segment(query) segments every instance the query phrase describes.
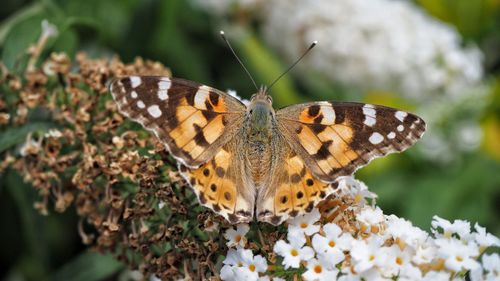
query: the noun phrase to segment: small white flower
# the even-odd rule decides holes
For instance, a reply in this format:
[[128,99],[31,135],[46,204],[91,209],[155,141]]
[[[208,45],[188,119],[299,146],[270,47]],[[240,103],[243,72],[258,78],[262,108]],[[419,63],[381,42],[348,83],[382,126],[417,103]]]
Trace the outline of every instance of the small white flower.
[[222,267],[220,275],[222,280],[258,280],[259,276],[259,273],[264,273],[267,269],[267,261],[261,255],[253,256],[252,250],[239,248],[238,250],[230,249],[229,250],[225,260],[223,262],[224,266]]
[[479,267],[479,263],[475,259],[479,256],[479,251],[478,246],[472,241],[465,244],[461,240],[453,239],[440,238],[435,240],[435,242],[438,247],[438,255],[445,259],[445,266],[449,269],[458,272],[464,270],[472,270]]
[[385,232],[391,236],[399,245],[401,242],[405,244],[399,246],[411,245],[411,247],[416,248],[423,244],[428,238],[429,234],[419,228],[415,227],[408,221],[404,219],[398,217],[394,215],[390,215],[386,217],[387,221],[386,222],[387,226]]
[[339,184],[338,189],[339,195],[342,196],[348,195],[355,199],[355,203],[358,205],[363,206],[366,204],[366,199],[372,199],[378,198],[376,194],[368,190],[368,187],[362,182],[356,179],[352,176],[344,176],[346,177],[341,177],[337,180]]
[[390,278],[383,277],[380,270],[376,268],[372,268],[360,274],[360,275],[362,278],[362,280],[379,281],[391,281],[394,279]]
[[283,257],[283,264],[287,270],[289,267],[298,268],[300,267],[300,261],[307,261],[314,257],[314,252],[312,248],[308,246],[304,246],[305,242],[305,238],[302,233],[294,232],[289,230],[288,237],[289,243],[282,240],[277,241],[274,247],[274,252]]
[[378,228],[381,223],[385,221],[385,218],[383,213],[381,209],[377,206],[375,208],[371,206],[367,205],[368,206],[364,206],[362,210],[357,214],[356,219],[363,225],[367,227],[365,231],[366,232],[378,232]]
[[495,253],[490,255],[487,254],[483,255],[482,259],[483,265],[484,270],[488,272],[486,276],[488,281],[489,280],[500,280],[500,258],[499,254]]
[[429,273],[428,271],[425,275],[421,280],[424,281],[449,281],[450,279],[450,274],[449,272],[441,271],[430,271]]
[[229,228],[224,234],[224,237],[229,241],[225,244],[229,247],[244,247],[247,241],[246,237],[245,236],[249,230],[249,226],[246,224],[238,224],[235,231],[233,228]]
[[366,225],[376,225],[381,223],[385,221],[385,219],[382,210],[377,206],[374,208],[370,206],[366,206],[368,207],[363,208],[360,212],[356,217],[357,220],[365,224]]
[[313,258],[314,259],[309,260],[307,264],[307,268],[308,270],[304,273],[302,275],[303,279],[309,281],[329,281],[336,280],[336,278],[339,272],[338,269],[334,268],[329,269],[328,266],[318,260]]
[[382,247],[379,252],[380,258],[377,263],[378,267],[382,269],[381,271],[383,276],[388,277],[393,277],[399,275],[401,269],[409,265],[410,265],[412,252],[408,246],[402,251],[397,245],[393,245],[389,247]]
[[329,268],[334,268],[336,264],[337,264],[345,259],[343,251],[350,250],[353,240],[352,236],[348,233],[342,233],[342,230],[335,223],[329,223],[323,226],[323,230],[325,233],[325,237],[319,234],[315,234],[312,240],[312,245],[318,256],[321,256],[330,263]]
[[476,231],[477,232],[473,234],[475,242],[480,246],[480,251],[483,252],[485,248],[493,246],[500,247],[500,239],[490,233],[487,233],[485,228],[480,226],[476,223],[474,227]]
[[354,240],[352,248],[350,252],[352,259],[353,266],[355,271],[359,273],[366,271],[374,267],[376,263],[378,263],[381,257],[379,253],[383,242],[381,238],[377,236],[371,236],[366,240]]
[[436,249],[435,247],[430,245],[431,244],[423,244],[418,246],[415,250],[415,253],[412,259],[412,261],[418,265],[423,264],[427,264],[431,263],[434,258],[436,258]]
[[411,264],[407,264],[401,268],[400,273],[398,277],[398,281],[417,281],[422,280],[422,274],[421,269]]
[[[462,220],[456,220],[452,223],[449,221],[441,218],[437,216],[433,216],[432,227],[432,231],[437,238],[443,237],[446,238],[451,238],[453,234],[457,234],[462,240],[467,240],[470,236],[471,228],[469,222]],[[438,230],[440,227],[443,231],[442,235]]]
[[321,215],[318,209],[314,208],[310,213],[307,213],[288,220],[289,226],[289,231],[296,231],[301,232],[309,236],[310,236],[319,231],[320,226],[314,224],[319,221]]

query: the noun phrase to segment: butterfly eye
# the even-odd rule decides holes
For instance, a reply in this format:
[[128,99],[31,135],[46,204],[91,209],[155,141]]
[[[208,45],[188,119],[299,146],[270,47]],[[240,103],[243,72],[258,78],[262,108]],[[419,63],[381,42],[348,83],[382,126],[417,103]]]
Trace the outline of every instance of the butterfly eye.
[[271,96],[267,96],[267,99],[269,103],[272,103],[273,101]]
[[251,100],[253,100],[255,98],[256,94],[254,94],[251,96]]

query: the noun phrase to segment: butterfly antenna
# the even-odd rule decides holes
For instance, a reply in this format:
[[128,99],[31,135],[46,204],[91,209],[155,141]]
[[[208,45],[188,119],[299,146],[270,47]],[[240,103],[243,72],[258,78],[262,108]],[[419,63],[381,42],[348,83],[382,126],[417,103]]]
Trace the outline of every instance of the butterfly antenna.
[[268,90],[279,80],[292,69],[293,69],[294,66],[305,57],[308,52],[318,44],[318,41],[313,41],[311,45],[308,48],[293,64],[285,71],[278,77],[272,82],[268,88]]
[[238,56],[225,36],[224,30],[223,32],[221,29],[220,34],[222,38],[225,42],[237,60],[243,68],[251,80],[255,87],[257,91],[259,90],[255,81],[250,73]]

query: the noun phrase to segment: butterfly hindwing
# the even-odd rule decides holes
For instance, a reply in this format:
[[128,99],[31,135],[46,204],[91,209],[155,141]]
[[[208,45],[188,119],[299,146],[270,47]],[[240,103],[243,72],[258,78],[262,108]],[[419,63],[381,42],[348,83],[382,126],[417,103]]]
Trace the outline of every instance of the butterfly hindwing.
[[176,159],[188,167],[197,167],[212,159],[219,148],[229,140],[242,122],[245,107],[239,100],[213,88],[193,82],[176,78],[145,76],[130,76],[115,80],[111,83],[110,90],[122,113],[141,124],[146,128],[154,132]]
[[290,106],[277,111],[278,126],[288,142],[297,154],[300,155],[314,176],[326,182],[332,182],[339,176],[351,175],[354,171],[363,166],[373,159],[390,153],[403,151],[415,143],[423,134],[425,130],[425,121],[413,114],[382,106],[358,103],[340,102],[315,102],[311,103]]
[[276,164],[272,167],[269,179],[259,191],[257,202],[257,211],[256,215],[258,220],[278,225],[288,218],[309,212],[323,199],[334,191],[337,186],[336,183],[327,183],[319,180],[313,176],[303,160],[290,146],[283,138],[277,138],[279,150],[275,154]]
[[211,209],[225,218],[232,223],[245,223],[249,222],[253,219],[253,215],[255,199],[255,188],[247,185],[243,179],[243,174],[240,155],[232,152],[237,151],[237,142],[233,139],[223,146],[215,155],[213,159],[196,169],[186,169],[181,166],[181,171],[196,193],[202,205]]

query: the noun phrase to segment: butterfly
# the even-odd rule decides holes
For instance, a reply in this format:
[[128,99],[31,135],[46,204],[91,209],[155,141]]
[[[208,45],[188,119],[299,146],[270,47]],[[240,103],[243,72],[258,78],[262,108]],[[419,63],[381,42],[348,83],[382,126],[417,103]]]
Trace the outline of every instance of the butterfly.
[[287,219],[310,211],[323,199],[336,191],[338,177],[350,175],[373,159],[394,152],[401,152],[415,143],[425,132],[425,121],[413,114],[384,106],[350,102],[337,102],[323,101],[292,105],[274,111],[272,100],[265,87],[261,87],[252,97],[248,105],[243,104],[240,100],[222,91],[190,81],[177,78],[146,76],[130,76],[118,79],[111,83],[110,91],[121,113],[153,132],[178,162],[180,171],[196,194],[200,203],[216,212],[232,223],[248,222],[255,219],[277,225]]

